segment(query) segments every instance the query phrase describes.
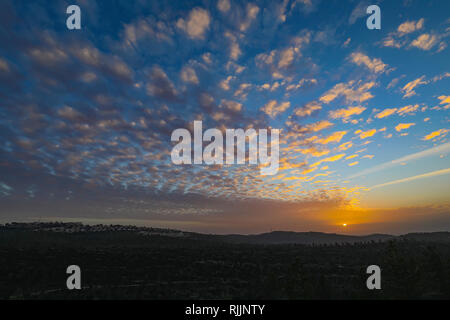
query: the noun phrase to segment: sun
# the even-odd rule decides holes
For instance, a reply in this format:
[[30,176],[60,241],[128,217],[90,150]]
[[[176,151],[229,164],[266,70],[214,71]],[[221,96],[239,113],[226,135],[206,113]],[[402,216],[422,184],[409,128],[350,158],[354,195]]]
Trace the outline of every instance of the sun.
[[347,227],[347,224],[345,223],[342,224],[343,227]]

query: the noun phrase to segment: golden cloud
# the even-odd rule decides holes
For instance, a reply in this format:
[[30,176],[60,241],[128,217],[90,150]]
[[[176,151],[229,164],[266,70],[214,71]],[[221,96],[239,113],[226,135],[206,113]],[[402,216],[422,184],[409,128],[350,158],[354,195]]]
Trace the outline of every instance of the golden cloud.
[[411,128],[410,127],[415,125],[415,123],[401,123],[399,124],[395,127],[395,128],[397,132],[399,132],[405,129]]
[[333,162],[337,161],[341,159],[345,156],[345,153],[341,154],[340,154],[329,157],[322,159],[317,162],[312,164],[311,167],[316,167],[320,165],[321,163],[326,162]]
[[321,144],[326,144],[334,142],[340,142],[343,137],[347,132],[348,131],[337,131],[325,138],[319,139],[316,141]]
[[353,115],[358,115],[362,113],[362,112],[366,110],[366,108],[361,106],[356,106],[354,107],[345,108],[334,110],[329,112],[329,116],[334,119],[341,118],[347,118]]
[[371,59],[366,55],[362,53],[358,52],[351,54],[351,61],[359,66],[363,65],[367,67],[370,70],[376,73],[381,73],[385,71],[388,66],[388,65],[383,63],[380,59],[375,58]]
[[352,147],[353,145],[353,143],[349,141],[349,142],[344,143],[339,146],[338,148],[340,151],[344,151]]
[[268,115],[272,118],[288,109],[290,106],[290,102],[285,102],[278,104],[276,100],[271,100],[265,105],[260,109],[262,111]]
[[364,139],[372,136],[377,132],[377,129],[372,129],[367,131],[361,132],[360,130],[360,135],[359,133],[360,139]]
[[441,95],[443,96],[439,96],[438,99],[441,100],[440,104],[443,104],[450,103],[450,96]]
[[333,123],[330,122],[326,120],[325,120],[314,123],[310,124],[309,124],[305,126],[306,130],[310,132],[317,132],[333,126]]
[[416,112],[418,110],[419,106],[418,104],[414,105],[410,105],[400,108],[397,112],[398,114],[402,116],[406,114],[410,114]]
[[422,84],[426,84],[429,82],[425,81],[424,80],[425,76],[421,76],[421,77],[416,79],[412,81],[407,83],[402,89],[402,91],[406,94],[404,94],[403,98],[407,98],[415,95],[416,93],[413,89]]
[[387,108],[389,109],[385,109],[374,116],[377,117],[375,118],[381,119],[389,116],[393,114],[397,111],[397,108]]
[[436,137],[443,135],[449,131],[446,129],[441,129],[436,131],[435,131],[427,135],[422,139],[425,140],[430,140]]

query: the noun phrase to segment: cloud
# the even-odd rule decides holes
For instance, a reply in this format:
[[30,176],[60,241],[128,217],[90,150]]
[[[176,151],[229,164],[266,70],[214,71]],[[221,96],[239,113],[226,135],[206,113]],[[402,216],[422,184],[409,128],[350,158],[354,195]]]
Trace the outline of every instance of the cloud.
[[434,77],[433,77],[432,81],[435,82],[439,81],[448,77],[450,77],[450,72],[445,72],[441,74]]
[[132,22],[128,24],[124,25],[124,29],[122,33],[122,39],[123,45],[127,47],[131,46],[137,46],[140,41],[146,39],[155,39],[161,41],[172,42],[171,36],[173,33],[172,29],[167,26],[164,22],[160,21],[154,21],[150,19],[139,19],[139,20]]
[[[282,22],[282,23],[286,21],[286,14],[287,14],[286,10],[290,0],[283,0],[282,2],[275,5],[274,13],[277,18],[278,21]],[[271,10],[269,11],[273,11],[271,9],[267,8],[265,8],[265,12]]]
[[381,119],[389,116],[396,113],[397,109],[398,108],[387,108],[380,112],[375,115],[375,118]]
[[422,17],[420,20],[416,21],[407,21],[403,23],[398,26],[397,31],[400,36],[411,33],[422,28],[424,24],[424,20]]
[[402,75],[396,78],[392,79],[386,88],[389,89],[396,86],[399,81],[407,75]]
[[439,129],[439,130],[432,132],[424,137],[424,138],[422,139],[426,141],[445,134],[449,131],[446,129]]
[[330,122],[326,120],[323,120],[321,121],[306,125],[305,128],[308,132],[317,132],[328,128],[334,125]]
[[340,145],[338,148],[340,151],[344,151],[352,147],[353,145],[353,143],[349,141],[350,142],[346,142]]
[[230,2],[229,0],[219,0],[217,4],[217,8],[223,13],[225,13],[229,11],[231,7]]
[[306,104],[305,106],[297,108],[293,111],[293,114],[299,117],[304,117],[311,116],[314,112],[322,109],[322,106],[318,103],[313,101]]
[[345,153],[341,154],[340,154],[329,157],[322,159],[317,162],[313,163],[310,167],[316,167],[325,162],[333,162],[337,161],[341,159],[345,156]]
[[2,182],[0,182],[0,196],[8,196],[10,195],[12,190],[13,190],[13,188],[6,184]]
[[416,39],[411,42],[411,46],[413,46],[423,50],[430,50],[438,41],[438,37],[434,35],[426,34],[426,33],[421,35]]
[[259,87],[260,91],[261,89],[264,90],[268,90],[272,92],[276,90],[280,87],[280,83],[279,82],[275,82],[271,85],[268,83],[266,83]]
[[212,60],[211,53],[207,52],[202,55],[202,59],[207,65],[211,65],[212,64]]
[[318,139],[317,142],[321,144],[326,144],[336,142],[340,142],[344,135],[346,135],[347,131],[337,131],[328,136],[324,138]]
[[248,3],[246,9],[246,18],[241,23],[239,27],[239,28],[241,32],[245,32],[249,27],[258,14],[260,10],[259,7],[254,4]]
[[408,98],[415,95],[416,93],[414,90],[417,86],[428,83],[428,81],[424,81],[425,76],[424,75],[412,81],[407,83],[401,90],[405,93],[404,94],[403,98]]
[[273,118],[277,115],[284,112],[285,111],[290,107],[290,102],[285,102],[278,104],[276,100],[271,100],[265,105],[260,109],[262,111],[268,115]]
[[[54,48],[48,47],[50,48],[34,48],[30,50],[29,54],[32,59],[33,60],[43,66],[49,66],[53,64],[61,64],[68,61],[68,55],[62,50],[58,48]],[[80,53],[87,53],[85,50]]]
[[393,37],[392,36],[388,36],[383,40],[382,45],[385,47],[391,47],[396,48],[398,49],[402,47],[405,43],[404,41],[401,42],[397,40]]
[[369,130],[362,132],[359,133],[360,139],[364,139],[372,136],[377,132],[377,129],[372,129],[370,130]]
[[8,62],[5,60],[1,58],[0,59],[0,72],[5,73],[6,73],[6,74],[10,72],[10,68]]
[[221,108],[223,108],[229,111],[234,112],[241,112],[243,107],[242,104],[234,101],[226,100],[222,100],[221,103]]
[[234,79],[235,79],[235,77],[230,75],[231,76],[229,76],[225,79],[220,82],[219,86],[225,91],[231,90],[230,89],[230,81]]
[[75,120],[84,119],[84,116],[79,112],[71,107],[66,105],[62,108],[58,109],[57,114],[62,118],[73,121]]
[[177,27],[187,33],[188,36],[193,39],[204,39],[205,34],[209,27],[211,18],[208,11],[204,9],[200,8],[193,8],[189,14],[187,21],[181,18],[177,21]]
[[360,163],[357,161],[354,162],[350,163],[349,162],[348,166],[354,166]]
[[235,60],[237,60],[242,53],[239,44],[235,35],[228,31],[227,30],[224,34],[224,36],[230,40],[230,47],[229,49],[230,59]]
[[277,51],[275,50],[273,50],[269,53],[263,53],[259,54],[255,57],[255,61],[257,65],[261,67],[264,65],[270,65],[274,64],[275,58],[276,53],[277,55]]
[[398,133],[399,132],[406,129],[410,128],[410,127],[415,125],[415,123],[402,123],[398,124],[395,128],[395,129]]
[[150,82],[147,86],[147,91],[150,95],[158,97],[165,100],[174,101],[178,100],[178,94],[173,84],[169,79],[165,72],[159,67],[155,66],[152,70],[150,76]]
[[302,4],[301,10],[305,13],[309,13],[315,10],[315,5],[317,5],[317,1],[315,1],[314,5],[313,2],[314,0],[294,0],[292,4],[291,5],[291,12],[297,5],[298,3]]
[[[300,135],[303,135],[309,133],[313,133],[321,131],[329,128],[333,126],[334,124],[326,120],[324,120],[302,126],[296,123],[289,120],[285,122],[291,129],[285,136],[286,139]],[[302,142],[304,142],[309,143],[318,140],[318,136],[315,136],[308,138]],[[294,144],[298,146],[298,143]]]
[[199,82],[197,75],[194,69],[187,66],[182,69],[180,76],[183,82],[195,84],[198,84]]
[[417,104],[415,105],[409,105],[399,108],[387,108],[380,112],[375,115],[375,118],[381,119],[389,116],[395,114],[397,114],[401,116],[405,116],[407,114],[412,114],[418,110],[419,109],[419,105]]
[[236,42],[232,42],[230,48],[230,58],[233,60],[237,60],[239,56],[240,56],[242,52],[241,51],[238,43]]
[[417,111],[419,107],[419,105],[417,104],[415,105],[408,105],[398,109],[397,112],[399,115],[403,116],[407,114],[411,114]]
[[286,91],[296,90],[303,87],[307,85],[313,85],[317,84],[317,80],[315,79],[302,79],[298,81],[298,83],[291,84],[287,86],[286,87]]
[[396,180],[380,184],[370,187],[370,190],[377,188],[383,187],[396,184],[413,181],[426,178],[443,175],[450,174],[450,168],[439,170],[423,174],[412,176],[407,178],[401,179]]
[[369,5],[370,5],[368,1],[361,1],[353,10],[350,15],[348,20],[349,24],[353,24],[359,19],[367,15],[366,10]]
[[[258,67],[262,69],[266,69],[275,79],[280,79],[285,78],[290,82],[293,77],[286,77],[285,73],[292,73],[293,66],[298,62],[302,65],[302,70],[305,66],[305,61],[310,69],[315,66],[310,61],[310,59],[305,60],[295,59],[302,56],[302,52],[305,46],[310,43],[311,35],[311,31],[302,31],[300,35],[295,37],[290,40],[290,46],[279,49],[270,50],[270,52],[258,54],[255,58],[255,62]],[[310,82],[316,82],[314,79]]]
[[408,43],[408,39],[405,36],[418,30],[422,29],[424,24],[424,19],[422,18],[417,21],[407,21],[399,25],[396,32],[390,32],[386,38],[382,40],[382,46],[389,47],[400,48],[404,46]]
[[84,72],[80,77],[83,82],[88,83],[92,82],[98,78],[96,74],[92,72]]
[[234,96],[244,100],[246,99],[248,92],[248,88],[249,90],[252,86],[251,84],[247,83],[243,83],[241,84],[240,84],[238,89],[234,92]]
[[361,106],[353,106],[355,107],[351,107],[334,110],[329,112],[329,116],[334,119],[343,118],[345,119],[350,117],[353,115],[358,115],[362,113],[362,112],[366,110],[366,108]]
[[388,66],[388,65],[383,63],[380,59],[375,58],[371,59],[366,55],[360,52],[356,52],[351,54],[351,61],[359,66],[363,65],[373,72],[378,73],[382,73],[386,71]]
[[443,96],[439,96],[438,99],[441,100],[440,104],[443,104],[450,103],[450,96],[441,95]]
[[368,82],[364,84],[360,82],[362,81],[356,82],[353,80],[347,83],[340,83],[335,85],[332,89],[328,90],[325,94],[321,96],[319,100],[324,103],[329,103],[342,95],[348,103],[357,102],[361,103],[374,97],[368,90],[369,90],[375,86],[375,82]]
[[447,43],[444,41],[443,41],[439,43],[439,46],[437,51],[436,52],[438,53],[446,49],[447,47]]
[[230,100],[222,99],[220,105],[216,107],[211,108],[211,103],[206,100],[206,104],[207,108],[211,115],[211,117],[222,125],[232,123],[232,122],[237,123],[242,120],[242,116],[243,106],[241,103],[234,101]]
[[292,48],[287,48],[280,53],[280,58],[278,63],[278,67],[281,68],[285,68],[291,65],[294,59],[294,49]]
[[71,53],[81,62],[96,69],[100,72],[107,76],[114,76],[116,79],[123,80],[126,82],[131,82],[132,80],[133,73],[129,66],[125,63],[117,56],[108,55],[101,52],[96,48],[90,45],[84,45],[77,43],[73,43],[69,49]]
[[381,171],[406,162],[413,161],[420,159],[445,153],[450,152],[450,142],[441,145],[412,154],[405,156],[399,158],[373,167],[362,171],[352,175],[348,177],[349,179]]
[[330,151],[327,149],[319,149],[313,146],[314,147],[312,147],[305,149],[299,149],[297,150],[303,154],[308,154],[315,157],[320,157],[325,155],[329,153]]

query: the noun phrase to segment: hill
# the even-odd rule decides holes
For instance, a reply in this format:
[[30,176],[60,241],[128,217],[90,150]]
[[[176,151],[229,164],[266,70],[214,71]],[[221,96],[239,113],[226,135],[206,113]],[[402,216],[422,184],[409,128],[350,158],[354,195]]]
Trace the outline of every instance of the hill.
[[351,244],[360,242],[383,241],[389,240],[395,238],[395,236],[384,234],[375,234],[364,236],[356,236],[317,232],[297,232],[276,231],[272,232],[255,235],[232,235],[218,236],[224,241],[235,243],[262,244],[336,244],[349,243]]
[[205,234],[168,229],[117,225],[84,225],[80,223],[45,222],[35,222],[33,223],[12,223],[4,225],[0,225],[0,231],[7,230],[42,232],[69,234],[96,234],[100,235],[105,233],[118,235],[126,233],[132,235],[148,238],[162,237],[179,238],[185,240],[191,240],[205,242],[215,241],[237,244],[297,244],[310,245],[315,244],[319,245],[324,244],[349,244],[373,242],[382,242],[390,240],[402,240],[450,243],[450,232],[410,233],[403,235],[397,236],[386,234],[373,234],[360,236],[318,232],[309,232],[275,231],[267,233],[250,235],[232,234],[225,235]]

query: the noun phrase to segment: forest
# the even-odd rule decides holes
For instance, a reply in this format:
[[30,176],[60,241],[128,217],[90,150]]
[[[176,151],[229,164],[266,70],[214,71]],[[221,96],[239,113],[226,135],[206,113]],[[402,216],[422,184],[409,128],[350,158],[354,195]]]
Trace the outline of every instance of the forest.
[[[12,229],[0,228],[0,299],[152,299],[390,299],[450,299],[450,243],[446,241],[436,241],[431,237],[418,240],[411,238],[353,243],[319,244],[257,244],[231,243],[206,235],[179,237],[167,236],[162,233],[145,237],[133,230],[117,231],[66,233],[17,228]],[[66,285],[66,268],[70,265],[78,265],[81,270],[82,290],[67,290]],[[375,264],[381,267],[381,290],[368,290],[366,286],[366,267]]]

